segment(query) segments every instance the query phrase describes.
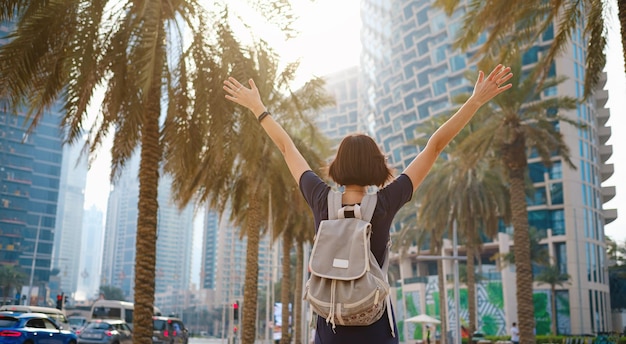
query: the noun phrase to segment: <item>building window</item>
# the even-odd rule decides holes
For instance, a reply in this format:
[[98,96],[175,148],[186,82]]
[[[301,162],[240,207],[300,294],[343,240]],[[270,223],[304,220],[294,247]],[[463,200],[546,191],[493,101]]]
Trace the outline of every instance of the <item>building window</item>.
[[547,88],[546,88],[543,93],[543,94],[545,97],[549,97],[556,96],[557,94],[557,90],[556,86],[551,87]]
[[535,183],[539,183],[544,181],[544,177],[545,167],[542,162],[534,162],[536,163],[532,163],[528,164],[529,176],[532,182]]
[[534,191],[534,195],[531,197],[527,197],[527,202],[529,206],[534,206],[543,205],[547,204],[547,201],[546,190],[544,186],[538,186],[540,187],[535,187]]
[[460,55],[455,55],[457,56],[453,56],[450,60],[450,64],[451,70],[453,72],[460,70],[465,69],[466,65],[466,62],[464,56]]
[[550,211],[551,215],[552,229],[552,234],[555,235],[564,235],[565,233],[565,225],[564,212],[563,208],[558,210],[552,210]]
[[562,166],[561,161],[554,161],[551,167],[550,166],[549,175],[550,179],[554,180],[555,179],[561,179],[562,177]]
[[535,46],[531,48],[525,53],[524,54],[522,58],[523,65],[528,65],[533,64],[538,62],[538,57],[539,47]]
[[538,210],[534,211],[528,211],[529,225],[531,227],[535,227],[539,232],[544,232],[551,227],[549,215],[547,210]]
[[567,254],[566,245],[564,242],[554,243],[555,261],[555,262],[557,266],[560,273],[567,274]]
[[553,24],[550,24],[543,33],[542,36],[542,40],[545,41],[549,41],[553,39],[554,37],[554,31]]
[[561,182],[557,182],[559,183],[551,183],[550,190],[551,205],[559,205],[563,204],[563,187]]
[[448,80],[446,79],[448,78],[443,78],[441,79],[436,81],[433,85],[433,92],[435,96],[438,96],[442,94],[446,93],[447,90],[446,85]]

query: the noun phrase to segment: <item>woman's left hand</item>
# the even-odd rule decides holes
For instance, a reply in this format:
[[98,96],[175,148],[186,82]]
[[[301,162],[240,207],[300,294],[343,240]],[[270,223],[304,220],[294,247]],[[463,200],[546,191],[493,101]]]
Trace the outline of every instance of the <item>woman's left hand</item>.
[[510,67],[505,67],[499,63],[486,78],[483,72],[479,70],[479,75],[471,98],[479,102],[481,105],[486,103],[494,97],[512,87],[512,84],[504,84],[513,77]]

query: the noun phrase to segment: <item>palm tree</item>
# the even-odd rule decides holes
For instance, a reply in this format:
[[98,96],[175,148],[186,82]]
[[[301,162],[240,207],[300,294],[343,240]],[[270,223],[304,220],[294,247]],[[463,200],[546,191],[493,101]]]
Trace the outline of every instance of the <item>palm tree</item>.
[[[135,329],[132,342],[150,344],[154,294],[156,234],[158,204],[157,195],[160,164],[174,145],[181,142],[176,140],[178,124],[208,116],[219,108],[208,108],[202,101],[205,95],[210,95],[221,89],[222,79],[204,78],[214,68],[229,67],[232,63],[214,62],[218,56],[208,54],[207,47],[221,43],[236,44],[236,42],[215,39],[216,31],[206,29],[205,22],[213,26],[227,18],[227,11],[216,7],[214,15],[208,14],[197,0],[174,1],[156,0],[150,2],[95,0],[42,1],[8,0],[0,8],[0,21],[17,21],[10,43],[1,47],[0,87],[9,99],[11,108],[16,109],[26,103],[31,126],[35,126],[45,110],[53,106],[59,98],[65,112],[62,122],[66,142],[71,143],[81,138],[87,117],[87,107],[97,89],[104,87],[105,95],[98,118],[88,131],[86,148],[94,154],[113,128],[112,179],[116,176],[134,151],[140,146],[139,190],[135,274]],[[252,5],[271,22],[291,33],[290,24],[293,20],[288,3],[263,3]],[[228,47],[214,47],[213,51],[224,52]],[[259,213],[252,202],[251,215]],[[162,115],[166,117],[164,126],[159,125]]]
[[0,290],[2,290],[3,300],[2,304],[6,304],[7,299],[11,293],[13,288],[20,287],[26,280],[26,275],[21,271],[13,265],[4,265],[0,267]]
[[[446,232],[440,228],[433,229],[429,229],[424,225],[428,225],[416,219],[418,205],[415,197],[400,210],[397,217],[402,226],[399,232],[392,233],[392,245],[390,251],[396,253],[398,258],[398,268],[397,275],[393,275],[394,266],[390,265],[389,275],[392,275],[391,281],[400,280],[400,283],[403,295],[402,296],[403,307],[405,311],[405,318],[411,316],[408,311],[409,307],[405,299],[406,292],[404,288],[404,283],[405,277],[402,266],[404,261],[408,259],[407,254],[410,247],[418,246],[417,256],[420,254],[422,247],[428,246],[430,255],[440,255],[443,245],[443,238]],[[446,328],[446,322],[442,320],[446,318],[446,287],[442,260],[437,262],[440,315],[441,323],[441,334],[447,333]],[[402,326],[404,340],[409,341],[406,321]],[[441,338],[441,343],[445,344],[447,337],[443,334]]]
[[[497,233],[500,219],[509,222],[510,216],[508,197],[508,187],[501,169],[494,161],[494,156],[482,156],[479,160],[474,156],[464,154],[456,150],[481,124],[485,113],[481,113],[451,142],[444,152],[448,158],[438,160],[416,193],[416,201],[420,203],[418,214],[419,221],[428,224],[430,228],[448,228],[451,220],[456,221],[461,235],[464,239],[467,259],[466,266],[466,278],[468,293],[469,332],[474,333],[477,323],[475,258],[479,256],[483,236],[493,238]],[[425,134],[434,132],[434,128],[439,127],[446,118],[440,117],[431,119],[418,129],[418,134],[423,134],[416,140],[417,144],[424,145],[428,138]]]
[[[300,343],[307,342],[306,338],[302,338],[301,318],[303,285],[303,269],[308,262],[304,262],[304,244],[312,242],[315,230],[312,226],[314,222],[311,213],[298,188],[294,188],[290,197],[291,203],[288,209],[286,204],[282,211],[289,212],[290,216],[282,229],[278,234],[282,236],[283,248],[281,291],[282,313],[282,319],[293,319],[293,324],[294,331],[290,333],[289,330],[290,326],[282,326],[281,343],[291,343],[292,337],[296,344]],[[295,243],[296,253],[295,275],[292,279],[292,269],[290,255]],[[290,297],[295,294],[293,301],[293,311],[291,315],[288,306],[292,301]]]
[[610,239],[612,238],[606,237],[607,245],[607,255],[610,260],[609,267],[614,266],[621,266],[626,265],[626,245],[623,243],[618,245],[617,241]]
[[[258,256],[260,236],[264,231],[269,209],[267,199],[271,199],[272,209],[281,209],[272,213],[273,228],[285,228],[289,221],[290,214],[310,210],[294,209],[294,194],[299,191],[279,152],[250,113],[230,103],[225,104],[223,92],[202,99],[208,107],[224,114],[207,119],[200,118],[178,125],[176,137],[182,144],[173,145],[168,154],[175,158],[166,163],[165,169],[173,174],[173,192],[182,205],[195,198],[199,202],[206,202],[221,212],[229,205],[231,209],[231,220],[243,230],[241,236],[247,237],[245,282],[242,327],[242,343],[253,343],[256,337],[256,306],[258,279]],[[237,65],[237,69],[217,63],[206,78],[225,80],[229,73],[242,80],[253,78],[261,92],[266,98],[265,104],[288,131],[315,130],[303,114],[329,104],[329,98],[323,91],[323,82],[319,79],[312,80],[296,91],[289,88],[298,64],[290,64],[282,70],[278,69],[277,57],[266,45],[259,44],[253,47],[244,49],[231,49],[221,52],[220,56],[226,56]],[[220,37],[222,47],[235,47],[229,42],[235,40],[228,30],[224,30],[224,35]],[[298,146],[313,167],[320,158],[311,158],[314,151],[307,155],[306,147]],[[177,165],[184,165],[186,169],[180,169]],[[206,166],[216,167],[209,170]]]
[[[542,266],[546,266],[550,264],[550,256],[547,247],[541,244],[541,240],[543,239],[542,234],[534,227],[530,227],[528,231],[529,233],[529,242],[530,260],[532,265],[537,267]],[[502,267],[507,266],[511,264],[516,265],[515,256],[514,251],[510,251],[504,254],[497,254],[492,258],[496,259],[500,259],[503,264]]]
[[512,224],[514,229],[514,252],[516,263],[516,274],[518,317],[521,337],[524,344],[534,343],[534,309],[532,295],[532,271],[526,194],[527,152],[535,151],[544,165],[549,166],[560,156],[570,167],[575,168],[569,159],[569,151],[558,128],[561,123],[575,123],[563,116],[561,111],[575,109],[576,100],[566,96],[543,98],[544,91],[563,82],[564,78],[549,78],[538,86],[534,78],[523,78],[521,59],[512,64],[512,71],[515,76],[511,81],[513,85],[506,97],[496,97],[488,106],[481,108],[481,112],[489,114],[469,137],[463,141],[463,147],[457,147],[463,155],[474,156],[476,160],[483,156],[497,156],[508,179]]
[[[621,34],[622,47],[626,47],[626,3],[622,1],[617,1],[618,11],[618,17],[620,22]],[[623,50],[624,65],[624,69],[626,72],[626,49]]]
[[[496,0],[468,0],[463,18],[463,25],[453,47],[467,51],[487,32],[486,42],[478,47],[476,57],[481,58],[487,56],[501,61],[505,61],[536,44],[544,34],[549,33],[556,29],[552,43],[548,48],[541,63],[542,67],[535,70],[536,74],[542,78],[546,78],[552,62],[558,55],[564,51],[571,38],[580,27],[580,23],[584,23],[583,31],[586,49],[584,98],[586,98],[594,92],[602,74],[606,61],[605,49],[607,41],[607,31],[604,19],[606,1],[598,0],[563,1],[544,1],[540,0],[528,1],[505,2]],[[436,0],[435,5],[450,15],[460,6],[461,0]],[[620,20],[622,24],[622,41],[626,39],[624,28],[626,21],[625,6],[622,1],[618,1]]]
[[500,219],[508,216],[507,188],[502,175],[487,162],[483,161],[477,161],[469,164],[464,160],[463,155],[457,156],[449,153],[450,160],[445,160],[435,165],[420,187],[416,194],[416,198],[420,203],[418,218],[420,222],[430,223],[431,228],[447,228],[451,219],[457,221],[460,233],[464,238],[467,254],[467,275],[469,323],[469,329],[472,334],[476,329],[475,267],[474,262],[482,245],[481,232],[488,237],[493,237],[497,232]]
[[[304,335],[305,333],[302,327],[302,315],[303,305],[302,298],[298,296],[303,294],[303,288],[304,268],[308,266],[308,262],[304,262],[304,254],[306,242],[312,242],[313,237],[312,236],[313,231],[305,232],[301,232],[296,235],[296,263],[295,286],[294,295],[296,295],[294,302],[294,340],[295,344],[309,343],[307,339]],[[312,220],[307,223],[313,223]],[[308,239],[304,237],[308,235]]]
[[553,335],[557,335],[557,326],[556,319],[557,315],[556,302],[556,286],[562,286],[569,281],[570,277],[568,274],[561,271],[558,265],[554,264],[550,264],[546,266],[543,266],[541,271],[535,276],[535,280],[541,284],[546,284],[550,285],[551,297],[551,332]]

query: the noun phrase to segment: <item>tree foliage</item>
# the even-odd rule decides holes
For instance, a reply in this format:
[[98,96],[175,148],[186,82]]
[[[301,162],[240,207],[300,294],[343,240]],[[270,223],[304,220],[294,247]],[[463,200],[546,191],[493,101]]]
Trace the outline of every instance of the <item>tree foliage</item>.
[[[210,12],[197,0],[114,1],[110,0],[7,0],[0,7],[0,20],[15,21],[15,30],[9,34],[9,42],[0,48],[0,89],[11,110],[24,109],[33,128],[47,109],[59,106],[63,111],[62,125],[65,143],[73,143],[87,135],[85,150],[93,155],[108,137],[113,138],[111,175],[114,180],[130,157],[137,152],[140,156],[138,210],[134,277],[135,327],[133,343],[151,343],[151,329],[154,295],[157,214],[158,210],[157,193],[162,164],[171,169],[168,159],[176,160],[178,169],[187,169],[186,157],[196,161],[201,155],[179,156],[169,154],[177,151],[176,145],[194,145],[181,129],[188,125],[193,126],[210,118],[225,118],[224,114],[233,111],[224,105],[221,86],[224,79],[237,63],[237,54],[228,54],[241,48],[231,33],[223,33],[228,27],[220,24],[232,19],[226,1],[212,2]],[[247,3],[269,22],[289,34],[294,17],[288,0]],[[104,91],[104,99],[94,119],[86,111],[98,90]],[[198,150],[205,151],[221,138],[221,131],[211,131],[208,136],[213,140]],[[178,202],[189,202],[190,198]]]
[[[469,0],[464,8],[462,24],[453,46],[463,51],[476,48],[475,58],[487,57],[501,61],[508,61],[513,57],[544,41],[550,41],[540,63],[542,67],[535,70],[535,75],[542,79],[546,78],[552,61],[564,52],[572,41],[578,40],[578,29],[581,33],[579,44],[586,46],[585,60],[584,97],[589,97],[595,90],[606,62],[607,28],[604,20],[606,1],[598,0],[578,0],[574,1],[562,0],[545,1],[541,0],[507,2],[497,0]],[[435,5],[450,15],[462,5],[460,0],[436,0]],[[480,40],[485,41],[477,46]]]
[[104,285],[99,287],[99,292],[102,297],[107,300],[115,300],[124,301],[126,300],[124,294],[123,290],[121,288],[110,285]]

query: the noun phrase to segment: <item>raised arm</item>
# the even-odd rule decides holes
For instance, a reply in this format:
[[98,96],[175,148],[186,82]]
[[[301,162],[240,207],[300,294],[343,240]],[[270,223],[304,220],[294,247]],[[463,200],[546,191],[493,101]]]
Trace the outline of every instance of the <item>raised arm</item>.
[[248,81],[250,88],[246,87],[240,83],[233,77],[229,77],[224,83],[223,89],[227,92],[226,98],[249,109],[257,119],[260,119],[260,124],[277,147],[281,152],[296,183],[299,183],[300,178],[304,172],[310,169],[309,165],[298,150],[292,140],[279,123],[274,120],[267,110],[262,101],[257,87],[252,79]]
[[477,79],[473,93],[457,112],[440,127],[435,132],[428,141],[426,146],[407,167],[403,172],[410,178],[413,185],[414,191],[418,188],[440,154],[447,145],[462,129],[471,119],[479,108],[497,95],[512,87],[512,84],[505,84],[512,76],[510,68],[499,65],[485,78],[484,72],[480,71]]

